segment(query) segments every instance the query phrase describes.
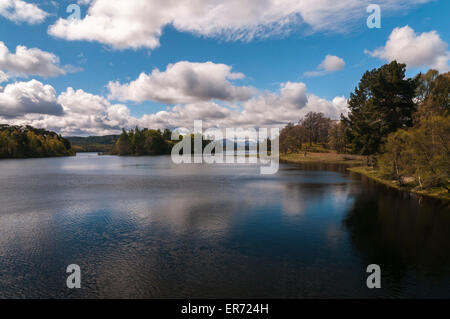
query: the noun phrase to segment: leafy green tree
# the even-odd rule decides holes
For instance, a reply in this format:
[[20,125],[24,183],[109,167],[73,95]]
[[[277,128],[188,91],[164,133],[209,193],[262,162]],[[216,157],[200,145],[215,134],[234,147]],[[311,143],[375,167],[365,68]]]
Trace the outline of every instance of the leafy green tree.
[[380,167],[383,174],[388,177],[393,178],[398,181],[400,185],[404,185],[404,178],[413,174],[411,151],[410,145],[411,143],[411,134],[406,130],[401,129],[389,135],[386,142],[384,153],[379,162]]
[[380,170],[386,177],[395,178],[400,184],[404,184],[405,180],[417,184],[420,188],[443,187],[449,190],[450,163],[450,117],[436,116],[424,120],[420,126],[404,130],[400,130],[390,135],[385,146],[385,151],[380,160]]
[[394,132],[398,129],[410,127],[413,125],[412,116],[416,108],[414,100],[417,83],[414,79],[405,78],[405,73],[406,65],[394,61],[390,63],[382,66],[381,68],[366,72],[361,79],[358,86],[351,95],[349,101],[349,106],[350,112],[347,118],[343,116],[343,120],[347,128],[347,132],[352,152],[367,155],[374,154],[380,151],[382,145],[389,134]]
[[129,134],[124,130],[126,129],[122,129],[122,133],[119,138],[116,144],[111,153],[117,155],[131,155],[132,153],[132,149],[130,143],[130,139]]

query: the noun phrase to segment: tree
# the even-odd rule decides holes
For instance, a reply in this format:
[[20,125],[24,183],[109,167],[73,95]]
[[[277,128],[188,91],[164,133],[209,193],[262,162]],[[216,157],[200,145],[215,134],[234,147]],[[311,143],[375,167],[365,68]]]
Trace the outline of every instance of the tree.
[[279,141],[280,147],[280,153],[293,153],[301,151],[303,143],[306,142],[305,136],[304,127],[299,125],[294,125],[293,123],[289,123],[280,133]]
[[331,124],[331,120],[325,117],[323,113],[309,112],[300,123],[304,128],[306,132],[310,146],[314,143],[319,143],[324,144],[328,143],[329,136],[328,135]]
[[349,107],[350,111],[348,117],[342,119],[347,127],[347,136],[349,140],[352,152],[367,155],[378,153],[389,134],[394,132],[398,129],[410,127],[413,125],[412,116],[416,108],[414,100],[417,81],[409,78],[405,78],[405,73],[406,65],[394,61],[389,64],[387,64],[378,69],[366,72],[361,79],[358,86],[351,95],[349,101]]
[[347,146],[348,144],[346,131],[346,127],[342,121],[337,121],[339,122],[333,122],[330,127],[329,131],[330,147],[338,153],[343,154],[347,152]]
[[125,130],[126,129],[122,129],[122,133],[119,138],[112,152],[113,154],[122,155],[128,155],[132,154],[132,149],[130,145],[129,135],[128,134]]
[[420,126],[404,130],[400,130],[390,135],[385,146],[385,152],[380,159],[380,170],[386,177],[395,178],[401,185],[407,177],[412,178],[411,183],[416,183],[420,188],[443,187],[449,191],[450,161],[450,117],[436,116],[424,120]]
[[413,174],[411,151],[410,142],[411,144],[411,134],[406,130],[401,129],[396,132],[389,135],[386,142],[384,153],[380,160],[380,165],[381,171],[386,177],[393,178],[398,181],[400,185],[404,185],[404,178]]
[[450,72],[439,75],[438,71],[430,69],[425,75],[421,73],[415,77],[418,84],[417,92],[418,110],[414,116],[415,124],[420,124],[421,121],[434,116],[445,116],[449,114],[450,106],[450,98],[449,94],[450,90]]

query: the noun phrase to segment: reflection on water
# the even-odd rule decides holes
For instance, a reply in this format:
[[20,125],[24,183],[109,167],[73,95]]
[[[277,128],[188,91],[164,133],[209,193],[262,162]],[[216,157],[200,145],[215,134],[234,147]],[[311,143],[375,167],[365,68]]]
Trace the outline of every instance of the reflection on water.
[[[419,203],[417,199],[389,190],[346,172],[342,166],[297,166],[284,164],[276,176],[260,176],[257,165],[200,165],[174,166],[168,157],[101,157],[86,154],[73,158],[67,158],[0,161],[0,297],[80,297],[199,298],[256,297],[279,298],[344,297],[449,297],[450,266],[448,253],[450,244],[450,214],[448,207],[426,200]],[[366,268],[370,262],[382,265],[382,290],[370,291],[365,286]],[[66,266],[74,262],[82,268],[82,289],[73,291],[65,288]]]
[[[433,205],[424,204],[416,200],[405,200],[400,194],[384,191],[379,197],[361,195],[357,197],[355,203],[343,221],[350,234],[352,243],[363,255],[367,263],[378,263],[384,270],[384,274],[396,289],[402,290],[404,285],[417,285],[417,281],[428,282],[433,290],[439,291],[448,296],[450,289],[448,278],[450,267],[450,210],[440,202]],[[415,287],[417,294],[426,295],[422,286]],[[410,272],[414,273],[414,278],[408,277]],[[416,282],[405,282],[412,279]]]

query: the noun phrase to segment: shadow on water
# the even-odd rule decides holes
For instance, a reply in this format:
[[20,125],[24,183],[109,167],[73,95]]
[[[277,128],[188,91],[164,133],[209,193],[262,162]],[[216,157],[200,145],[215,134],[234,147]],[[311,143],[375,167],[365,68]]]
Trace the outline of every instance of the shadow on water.
[[415,280],[425,280],[434,284],[450,275],[450,209],[448,203],[432,199],[418,197],[412,194],[395,190],[361,177],[364,191],[358,195],[343,221],[344,227],[348,230],[352,245],[359,251],[368,264],[379,264],[387,277],[400,289],[404,284],[405,276],[411,272],[416,276]]

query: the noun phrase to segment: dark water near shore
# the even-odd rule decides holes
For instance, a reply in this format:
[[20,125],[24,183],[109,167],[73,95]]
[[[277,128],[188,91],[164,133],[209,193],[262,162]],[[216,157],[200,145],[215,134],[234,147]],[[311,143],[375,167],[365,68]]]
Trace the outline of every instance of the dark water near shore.
[[[18,297],[39,298],[51,297],[126,298],[253,298],[406,297],[450,297],[450,208],[438,202],[422,199],[378,185],[360,176],[347,173],[342,166],[295,165],[283,164],[278,174],[273,176],[261,176],[255,165],[199,165],[175,166],[168,157],[123,158],[84,154],[73,158],[14,160],[0,160],[0,298]],[[369,290],[366,286],[366,266],[373,263],[380,264],[382,271],[382,290]],[[77,263],[82,269],[82,288],[77,290],[66,289],[66,266]]]

